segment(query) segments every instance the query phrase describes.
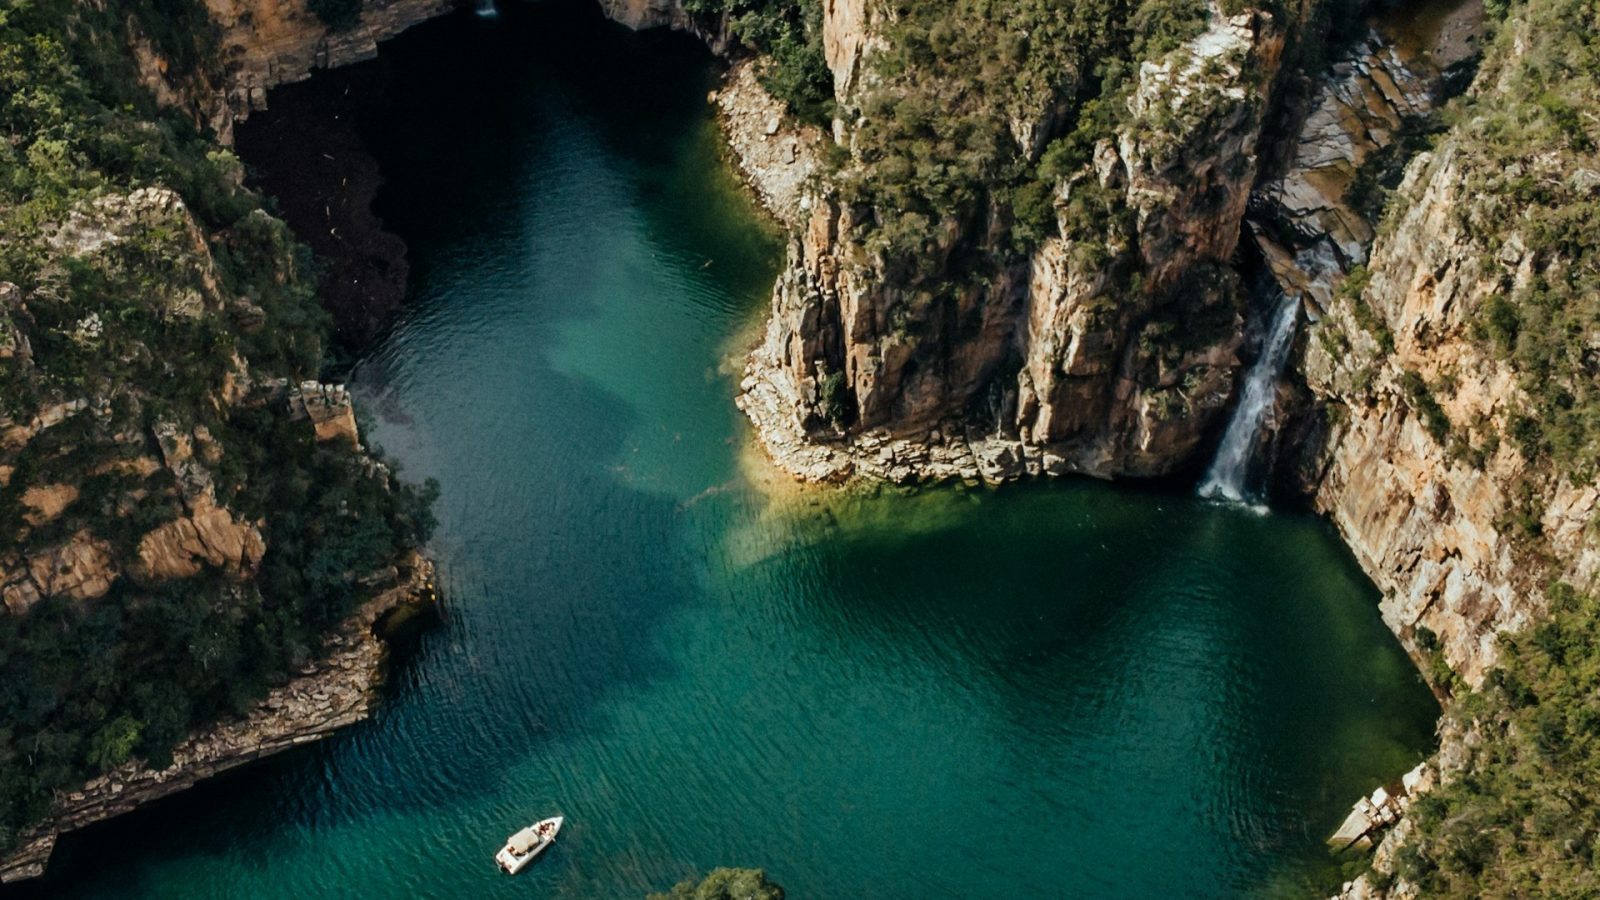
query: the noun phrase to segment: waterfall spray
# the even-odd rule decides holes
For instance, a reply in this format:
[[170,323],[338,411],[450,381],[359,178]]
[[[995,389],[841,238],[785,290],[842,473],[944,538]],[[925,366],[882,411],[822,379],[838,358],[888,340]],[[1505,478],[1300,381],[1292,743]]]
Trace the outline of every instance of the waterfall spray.
[[1202,497],[1238,502],[1247,500],[1247,480],[1254,451],[1263,422],[1274,404],[1279,377],[1286,363],[1293,341],[1300,303],[1297,296],[1282,295],[1275,312],[1260,355],[1247,374],[1239,402],[1224,434],[1216,455],[1199,488]]
[[498,10],[496,6],[495,0],[476,0],[476,14],[482,18],[494,18],[498,16]]

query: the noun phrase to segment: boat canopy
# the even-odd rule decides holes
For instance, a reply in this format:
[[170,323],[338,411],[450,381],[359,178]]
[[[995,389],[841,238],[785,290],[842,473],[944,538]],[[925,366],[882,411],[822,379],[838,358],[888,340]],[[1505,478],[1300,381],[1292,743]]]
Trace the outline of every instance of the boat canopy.
[[521,855],[526,853],[531,849],[541,843],[543,839],[535,826],[530,826],[511,836],[508,840],[508,846],[516,854]]

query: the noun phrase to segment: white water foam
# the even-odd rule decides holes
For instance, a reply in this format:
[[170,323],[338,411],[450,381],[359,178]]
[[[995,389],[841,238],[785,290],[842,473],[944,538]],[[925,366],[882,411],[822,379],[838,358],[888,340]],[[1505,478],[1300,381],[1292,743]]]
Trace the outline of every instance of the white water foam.
[[1298,297],[1283,295],[1275,312],[1262,352],[1247,374],[1239,402],[1225,432],[1215,457],[1199,487],[1199,496],[1244,504],[1251,498],[1247,483],[1251,462],[1261,428],[1275,401],[1277,384],[1292,346],[1300,303]]

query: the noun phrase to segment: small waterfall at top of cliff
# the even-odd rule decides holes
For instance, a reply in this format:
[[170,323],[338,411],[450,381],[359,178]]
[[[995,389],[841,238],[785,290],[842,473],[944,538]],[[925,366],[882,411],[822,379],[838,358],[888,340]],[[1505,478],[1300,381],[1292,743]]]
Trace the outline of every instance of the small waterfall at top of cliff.
[[476,14],[482,18],[494,18],[498,16],[498,10],[496,6],[495,0],[476,0]]
[[1215,457],[1200,486],[1199,494],[1203,497],[1244,503],[1248,496],[1247,483],[1250,466],[1261,428],[1275,401],[1277,384],[1292,345],[1300,304],[1298,296],[1281,294],[1259,356],[1247,374],[1238,405],[1227,427]]

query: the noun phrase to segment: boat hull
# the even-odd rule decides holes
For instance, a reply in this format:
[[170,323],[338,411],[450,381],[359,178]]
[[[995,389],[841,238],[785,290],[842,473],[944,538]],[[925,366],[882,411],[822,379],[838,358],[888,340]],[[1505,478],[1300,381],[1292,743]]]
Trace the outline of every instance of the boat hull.
[[495,861],[501,870],[512,875],[518,874],[540,856],[554,841],[564,822],[564,818],[559,816],[542,820],[512,836],[495,856]]

